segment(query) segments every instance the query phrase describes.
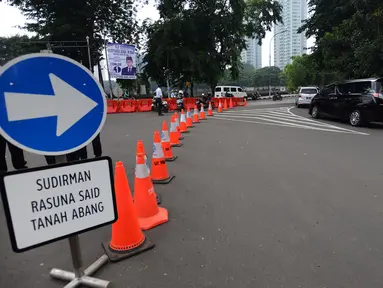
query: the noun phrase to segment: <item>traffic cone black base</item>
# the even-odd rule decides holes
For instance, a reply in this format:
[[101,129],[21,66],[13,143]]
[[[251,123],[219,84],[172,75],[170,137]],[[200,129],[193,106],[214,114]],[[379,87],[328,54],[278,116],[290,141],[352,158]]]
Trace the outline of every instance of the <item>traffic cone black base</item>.
[[[181,143],[179,144],[173,144],[170,146],[175,147],[181,147],[184,145]],[[180,140],[182,140],[181,138]]]
[[178,139],[180,140],[184,140],[184,137],[182,136]]
[[[190,131],[184,131],[182,132],[181,130],[181,133],[190,133]],[[181,137],[180,140],[182,140]],[[187,127],[190,128],[192,127]]]
[[171,182],[175,177],[174,175],[170,175],[169,177],[163,180],[154,180],[152,179],[153,184],[167,184]]
[[178,157],[179,156],[174,156],[171,158],[166,158],[165,161],[170,162],[171,162],[175,161]]
[[109,242],[103,242],[102,245],[105,251],[111,262],[117,262],[127,258],[129,258],[136,255],[151,249],[155,246],[146,235],[144,242],[139,246],[135,248],[124,251],[125,250],[115,250],[110,247]]

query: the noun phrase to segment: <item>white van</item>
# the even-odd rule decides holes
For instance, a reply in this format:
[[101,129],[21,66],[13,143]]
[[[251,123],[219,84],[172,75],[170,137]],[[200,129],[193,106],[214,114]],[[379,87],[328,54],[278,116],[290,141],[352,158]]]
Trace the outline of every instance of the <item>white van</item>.
[[215,90],[214,97],[218,98],[219,97],[225,97],[225,96],[227,93],[233,95],[233,97],[239,98],[243,98],[246,97],[247,99],[247,94],[241,87],[237,86],[216,86]]

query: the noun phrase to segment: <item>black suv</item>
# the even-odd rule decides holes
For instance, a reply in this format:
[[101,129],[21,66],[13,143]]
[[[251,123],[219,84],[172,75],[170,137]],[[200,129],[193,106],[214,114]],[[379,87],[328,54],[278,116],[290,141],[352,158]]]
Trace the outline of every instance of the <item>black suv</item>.
[[353,126],[360,126],[369,122],[383,122],[383,78],[369,78],[367,79],[362,79],[350,80],[339,83],[328,85],[323,89],[313,98],[309,109],[309,113],[313,118],[326,117],[347,120]]

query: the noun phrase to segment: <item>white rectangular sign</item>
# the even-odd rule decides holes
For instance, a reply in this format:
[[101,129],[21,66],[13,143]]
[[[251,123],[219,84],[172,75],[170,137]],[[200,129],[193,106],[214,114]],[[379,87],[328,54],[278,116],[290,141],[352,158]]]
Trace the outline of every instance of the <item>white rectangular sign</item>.
[[68,163],[13,172],[4,175],[1,189],[13,250],[17,253],[82,232],[112,223],[117,219],[111,159],[106,157],[96,159],[85,160],[80,163]]

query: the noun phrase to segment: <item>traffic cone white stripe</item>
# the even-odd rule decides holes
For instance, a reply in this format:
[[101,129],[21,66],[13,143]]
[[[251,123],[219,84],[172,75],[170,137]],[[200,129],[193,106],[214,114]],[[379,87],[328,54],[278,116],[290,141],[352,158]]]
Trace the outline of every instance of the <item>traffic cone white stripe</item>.
[[154,143],[153,146],[153,158],[156,159],[160,159],[164,158],[164,154],[163,149],[161,143]]
[[176,123],[172,122],[171,123],[170,128],[170,132],[176,132],[177,131],[176,128]]
[[161,133],[161,142],[170,142],[169,133],[168,131],[164,131],[164,129]]
[[139,179],[144,179],[148,177],[149,176],[147,166],[146,168],[146,164],[138,164],[136,165],[135,176]]
[[181,114],[181,121],[182,123],[186,123],[186,119],[185,114]]

